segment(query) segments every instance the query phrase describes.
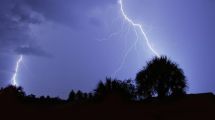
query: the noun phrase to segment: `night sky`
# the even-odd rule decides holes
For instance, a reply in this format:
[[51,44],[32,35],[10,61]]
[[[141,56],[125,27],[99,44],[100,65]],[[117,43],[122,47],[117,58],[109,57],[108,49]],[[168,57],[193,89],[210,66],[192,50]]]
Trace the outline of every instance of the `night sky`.
[[[0,87],[10,84],[19,55],[23,55],[23,61],[21,62],[17,77],[17,83],[29,94],[57,96],[66,98],[71,89],[87,91],[93,91],[99,81],[109,77],[117,78],[122,80],[135,78],[136,74],[149,60],[155,56],[149,48],[139,30],[135,28],[125,20],[121,13],[119,4],[117,0],[0,0]],[[123,0],[125,13],[134,21],[143,25],[144,30],[148,37],[153,48],[162,55],[166,55],[178,64],[184,71],[187,78],[189,87],[188,93],[215,92],[215,47],[215,0]]]

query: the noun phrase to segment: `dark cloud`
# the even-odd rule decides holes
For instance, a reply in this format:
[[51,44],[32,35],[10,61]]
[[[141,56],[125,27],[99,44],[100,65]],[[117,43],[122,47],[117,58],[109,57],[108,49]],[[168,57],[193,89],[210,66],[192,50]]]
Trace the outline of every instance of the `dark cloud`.
[[31,24],[38,24],[42,22],[41,19],[41,15],[38,13],[32,10],[31,9],[30,7],[26,5],[21,3],[16,3],[18,4],[15,4],[11,11],[11,12],[14,18],[15,16],[16,20],[17,21],[22,23]]
[[[31,34],[30,36],[31,28],[30,30],[30,25],[35,24],[40,24],[43,20],[43,19],[42,15],[37,12],[32,10],[30,6],[25,3],[25,1],[21,0],[1,0],[0,3],[0,48],[0,52],[3,53],[8,53],[12,52],[16,49],[20,47],[20,46],[27,45],[34,43],[36,43],[34,39],[33,41]],[[33,48],[36,49],[36,46],[33,46]]]
[[[116,0],[95,0],[91,1],[85,0],[32,0],[1,0],[0,3],[0,52],[12,52],[16,49],[20,48],[20,46],[32,44],[32,41],[35,41],[30,34],[31,30],[29,26],[33,24],[33,25],[40,24],[44,19],[62,24],[66,25],[72,28],[78,29],[82,29],[88,25],[92,25],[96,27],[102,26],[102,21],[101,19],[104,6],[107,6],[116,3]],[[36,50],[36,47],[31,48]]]
[[104,12],[105,8],[110,5],[116,5],[117,1],[118,0],[44,0],[26,0],[26,3],[34,10],[42,14],[46,19],[66,25],[76,29],[80,28],[81,30],[87,24],[91,23],[94,25],[98,25],[99,21],[99,17],[104,17],[102,16],[91,16],[89,17],[90,14],[94,14],[91,12],[95,10],[93,9],[97,9],[100,12]]
[[19,54],[30,55],[38,56],[47,57],[52,57],[52,55],[44,51],[42,48],[33,46],[20,46],[22,47],[18,47],[16,50],[15,48],[15,52]]

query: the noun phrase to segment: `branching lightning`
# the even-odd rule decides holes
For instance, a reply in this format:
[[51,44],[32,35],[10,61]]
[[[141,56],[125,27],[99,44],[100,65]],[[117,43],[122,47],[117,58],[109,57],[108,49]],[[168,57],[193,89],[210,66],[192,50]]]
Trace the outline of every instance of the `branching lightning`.
[[120,6],[120,12],[126,22],[127,21],[131,26],[135,29],[133,29],[136,36],[136,39],[134,43],[130,46],[126,52],[120,65],[115,72],[113,76],[115,77],[117,73],[121,70],[126,61],[126,59],[128,55],[134,47],[135,51],[137,51],[137,50],[136,46],[140,38],[138,35],[138,30],[140,30],[141,36],[142,34],[145,40],[147,45],[152,52],[158,57],[160,57],[160,54],[154,49],[150,43],[149,39],[145,32],[144,31],[144,30],[141,24],[137,23],[136,23],[131,19],[129,18],[125,12],[123,5],[123,0],[119,0],[118,2]]
[[22,63],[23,57],[24,56],[20,55],[16,63],[15,69],[11,82],[12,85],[17,86],[18,86],[17,80],[17,76],[19,69],[21,61]]
[[125,20],[131,24],[134,28],[139,28],[139,30],[140,30],[142,35],[143,35],[145,40],[146,40],[147,45],[154,54],[158,57],[160,57],[159,53],[152,47],[149,41],[149,39],[143,29],[142,25],[138,23],[136,23],[128,17],[123,8],[123,0],[120,0],[118,1],[120,5],[120,9],[123,16]]

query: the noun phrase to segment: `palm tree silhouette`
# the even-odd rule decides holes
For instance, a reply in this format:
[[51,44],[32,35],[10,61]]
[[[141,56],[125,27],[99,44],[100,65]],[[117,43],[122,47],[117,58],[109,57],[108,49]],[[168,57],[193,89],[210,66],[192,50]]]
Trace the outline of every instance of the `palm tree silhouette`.
[[147,63],[146,67],[144,67],[138,74],[137,72],[136,81],[138,92],[140,95],[145,97],[146,98],[151,97],[156,95],[160,98],[162,98],[166,96],[172,95],[176,96],[185,94],[187,85],[186,84],[186,78],[182,69],[178,67],[178,65],[177,64],[173,62],[165,56],[161,56],[163,57],[156,57]]

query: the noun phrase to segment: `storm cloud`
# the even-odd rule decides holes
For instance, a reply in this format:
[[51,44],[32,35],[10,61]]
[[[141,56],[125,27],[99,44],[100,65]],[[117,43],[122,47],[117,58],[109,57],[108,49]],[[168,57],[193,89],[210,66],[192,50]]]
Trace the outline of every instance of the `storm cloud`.
[[[35,47],[39,45],[34,41],[36,41],[31,35],[31,30],[30,25],[36,25],[40,24],[45,21],[50,21],[55,22],[66,25],[72,28],[77,29],[83,29],[85,26],[90,24],[94,26],[98,26],[102,25],[101,15],[104,9],[103,8],[116,3],[116,0],[95,0],[93,1],[79,0],[25,0],[1,0],[0,3],[0,52],[13,52],[21,54],[30,53],[33,55],[35,51],[35,55],[38,55],[38,51],[42,51],[42,49]],[[33,51],[20,50],[20,46],[31,46],[32,48],[27,49]],[[37,45],[32,47],[32,43],[32,42]],[[19,52],[17,52],[17,48],[18,50]],[[41,50],[34,50],[39,49]]]
[[[15,53],[17,52],[13,52],[21,46],[25,45],[29,45],[33,43],[36,43],[34,39],[31,36],[31,32],[30,25],[36,24],[40,24],[43,20],[43,19],[42,15],[37,12],[32,10],[30,6],[26,4],[25,3],[23,0],[1,0],[0,3],[0,50],[1,53]],[[32,50],[31,52],[33,54],[34,54]],[[22,54],[26,54],[24,53],[19,53]],[[35,49],[34,45],[33,48]]]

